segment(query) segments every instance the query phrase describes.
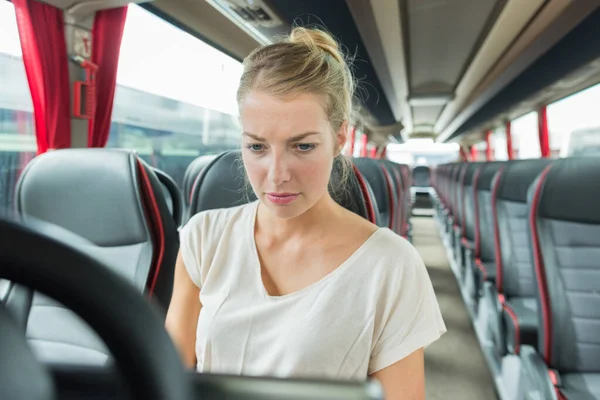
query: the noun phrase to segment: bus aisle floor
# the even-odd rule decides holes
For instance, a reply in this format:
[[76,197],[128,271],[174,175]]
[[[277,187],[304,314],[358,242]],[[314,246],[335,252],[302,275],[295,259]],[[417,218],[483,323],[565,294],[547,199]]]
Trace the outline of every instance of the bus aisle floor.
[[429,217],[412,217],[413,231],[413,243],[426,264],[448,330],[442,338],[427,348],[425,352],[426,391],[428,400],[446,399],[475,400],[497,399],[492,378],[481,350],[459,290],[458,284],[451,270],[444,247],[437,232],[434,219]]

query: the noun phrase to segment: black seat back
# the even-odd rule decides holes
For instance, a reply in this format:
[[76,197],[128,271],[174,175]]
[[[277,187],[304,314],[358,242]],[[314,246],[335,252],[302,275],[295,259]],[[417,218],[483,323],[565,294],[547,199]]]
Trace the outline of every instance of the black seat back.
[[181,226],[182,222],[184,208],[183,203],[183,198],[182,193],[176,182],[168,174],[161,170],[153,167],[153,170],[161,184],[163,189],[163,193],[169,210],[177,227]]
[[385,176],[386,186],[388,193],[388,197],[391,205],[390,212],[390,219],[388,227],[400,235],[401,208],[401,202],[402,198],[400,195],[402,192],[400,187],[401,183],[397,179],[397,171],[392,162],[384,160],[378,160]]
[[[214,209],[234,207],[251,202],[257,199],[250,185],[246,180],[245,173],[240,150],[224,152],[218,156],[205,168],[198,181],[193,187],[190,208],[190,217],[202,211]],[[330,189],[330,193],[336,202],[353,212],[369,220],[369,213],[359,182],[354,174],[350,174],[348,185],[345,189],[334,192]],[[335,182],[340,179],[341,165],[337,158],[333,167],[331,181]]]
[[561,372],[600,372],[600,297],[598,293],[600,286],[600,182],[600,158],[582,158],[561,158],[545,168],[530,189],[528,198],[531,209],[530,219],[533,255],[540,302],[541,320],[538,339],[540,351],[549,366]]
[[354,164],[353,166],[353,171],[357,182],[360,188],[362,195],[364,199],[367,213],[367,219],[372,223],[380,227],[379,211],[375,196],[372,188],[369,183],[362,175],[358,169]]
[[481,169],[476,182],[476,202],[477,200],[476,210],[478,218],[478,227],[476,223],[476,229],[479,229],[479,234],[478,249],[475,251],[479,259],[484,263],[494,264],[495,260],[494,235],[493,223],[492,200],[492,182],[498,170],[506,163],[502,162],[487,162]]
[[461,190],[462,192],[462,223],[461,221],[462,229],[462,237],[474,243],[475,239],[475,199],[474,182],[478,175],[483,163],[479,162],[469,162],[464,173]]
[[412,186],[417,187],[425,188],[426,187],[430,187],[431,183],[430,182],[430,169],[428,166],[424,166],[415,166],[413,169],[413,182]]
[[456,184],[455,195],[456,202],[455,205],[455,221],[458,226],[462,227],[464,220],[464,199],[463,201],[464,193],[464,185],[463,187],[465,173],[468,168],[470,163],[461,163],[457,174],[456,175],[456,179],[455,186]]
[[392,206],[387,188],[386,177],[383,170],[380,165],[375,159],[365,158],[357,158],[353,160],[357,168],[363,176],[369,183],[375,196],[379,212],[379,218],[380,226],[385,227],[389,227],[391,219],[391,208]]
[[538,176],[554,160],[550,159],[537,159],[533,160],[524,160],[501,167],[493,184],[492,201],[492,209],[494,220],[494,245],[496,257],[496,284],[498,293],[503,294],[507,297],[535,297],[537,293],[533,263],[531,255],[529,236],[529,209],[527,203],[528,190]]
[[[171,297],[174,269],[178,248],[177,229],[164,197],[161,185],[154,171],[131,150],[89,148],[57,150],[39,156],[29,163],[18,183],[15,202],[23,219],[34,218],[51,223],[74,233],[83,240],[92,255],[99,258],[139,290],[149,296],[158,307],[159,312],[166,313]],[[100,364],[105,362],[108,354],[105,347],[75,314],[46,297],[36,294],[29,316],[27,330],[30,341],[43,360],[57,363]]]
[[213,160],[218,156],[216,155],[205,155],[197,158],[190,163],[186,169],[183,180],[183,188],[182,186],[184,203],[185,207],[189,206],[191,199],[191,194],[192,188],[202,170]]

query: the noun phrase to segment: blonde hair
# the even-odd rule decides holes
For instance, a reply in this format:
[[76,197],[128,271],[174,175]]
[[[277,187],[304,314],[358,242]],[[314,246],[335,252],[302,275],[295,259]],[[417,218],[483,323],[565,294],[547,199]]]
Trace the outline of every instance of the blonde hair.
[[[337,147],[337,134],[346,120],[350,124],[355,87],[355,82],[352,73],[336,40],[328,33],[321,30],[295,27],[289,36],[277,43],[257,48],[245,58],[243,64],[244,68],[237,94],[238,105],[249,92],[258,91],[278,96],[286,97],[304,93],[322,95],[326,98],[323,106],[332,128],[335,143]],[[341,153],[341,148],[336,148],[337,156],[334,165],[340,170],[330,182],[329,188],[334,196],[343,187],[353,169],[350,160]]]

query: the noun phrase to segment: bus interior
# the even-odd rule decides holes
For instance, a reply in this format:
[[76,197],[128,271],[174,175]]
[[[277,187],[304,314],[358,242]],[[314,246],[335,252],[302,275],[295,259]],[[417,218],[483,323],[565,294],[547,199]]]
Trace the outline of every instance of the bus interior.
[[387,227],[413,244],[426,264],[448,331],[425,351],[426,399],[575,400],[600,399],[600,81],[600,0],[0,0],[0,399],[384,399],[382,388],[376,381],[346,382],[315,377],[294,378],[214,375],[185,370],[163,324],[171,296],[179,230],[195,213],[236,206],[256,199],[244,186],[239,166],[240,134],[236,96],[244,58],[258,46],[272,43],[296,26],[319,27],[333,34],[350,59],[358,90],[343,152],[354,162],[348,192],[334,200],[380,227]]

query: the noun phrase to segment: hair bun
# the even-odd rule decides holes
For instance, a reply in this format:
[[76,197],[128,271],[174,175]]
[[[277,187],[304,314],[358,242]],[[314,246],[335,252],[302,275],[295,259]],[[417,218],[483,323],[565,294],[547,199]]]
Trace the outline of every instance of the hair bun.
[[302,27],[295,27],[292,31],[289,37],[289,42],[304,44],[313,49],[326,52],[336,59],[339,63],[344,64],[345,62],[344,58],[340,51],[338,44],[332,36],[326,32],[316,29],[310,29]]

